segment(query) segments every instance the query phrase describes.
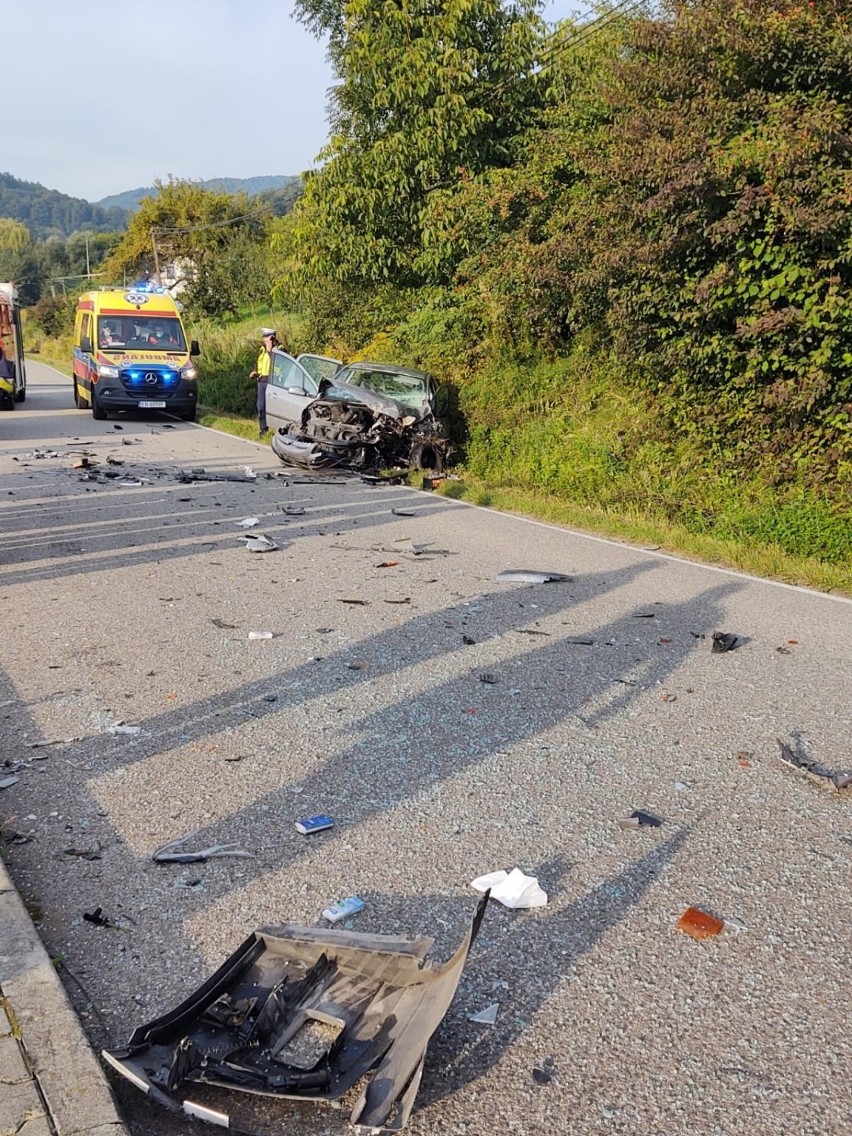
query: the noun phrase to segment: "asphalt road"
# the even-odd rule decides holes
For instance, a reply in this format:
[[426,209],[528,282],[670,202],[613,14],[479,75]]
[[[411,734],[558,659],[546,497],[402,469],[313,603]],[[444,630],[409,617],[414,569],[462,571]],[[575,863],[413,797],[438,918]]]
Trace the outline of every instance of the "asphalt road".
[[[444,958],[462,937],[476,902],[468,882],[487,870],[519,866],[539,878],[550,899],[547,908],[517,913],[491,904],[455,1000],[432,1042],[409,1132],[730,1136],[840,1136],[852,1130],[852,1037],[849,1014],[852,791],[821,787],[780,764],[776,737],[829,766],[852,768],[852,606],[848,601],[744,577],[401,488],[371,487],[354,478],[271,477],[284,471],[267,448],[163,418],[98,422],[71,407],[70,380],[32,363],[28,403],[0,417],[0,700],[6,761],[24,763],[18,783],[0,792],[7,865],[36,914],[94,1044],[115,1043],[190,992],[258,925],[316,922],[327,903],[356,892],[367,902],[353,929],[433,935]],[[346,1111],[287,1102],[254,1111],[249,1131],[344,1134]],[[152,849],[197,828],[203,844],[232,841],[255,856],[186,866],[153,864]],[[193,1131],[126,1087],[119,1098],[137,1136]],[[675,928],[681,912],[694,903],[729,921],[720,936],[697,942]],[[81,450],[142,486],[83,481],[71,462]],[[536,586],[498,583],[495,574],[511,566],[561,571],[572,580]],[[179,469],[240,472],[247,463],[260,475],[255,483],[179,483]],[[236,523],[251,514],[280,549],[261,556],[244,550]],[[293,829],[296,818],[321,811],[335,816],[336,829],[307,839]],[[663,827],[623,830],[617,820],[637,808],[659,815]],[[99,928],[81,918],[98,905],[124,929]],[[714,630],[740,636],[737,650],[711,653]],[[471,1024],[467,1015],[499,1002],[496,1025]],[[531,1069],[549,1058],[554,1077],[539,1085]],[[237,1116],[235,1093],[208,1098]],[[142,727],[138,735],[109,732],[120,723]],[[250,630],[275,632],[273,640],[249,640]],[[61,456],[28,458],[37,445]]]

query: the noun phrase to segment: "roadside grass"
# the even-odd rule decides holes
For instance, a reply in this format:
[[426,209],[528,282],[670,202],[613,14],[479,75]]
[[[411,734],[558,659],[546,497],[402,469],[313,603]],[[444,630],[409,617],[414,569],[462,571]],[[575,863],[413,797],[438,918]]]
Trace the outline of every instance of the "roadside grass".
[[56,341],[46,340],[41,343],[41,349],[37,351],[30,349],[27,353],[27,357],[39,362],[47,364],[71,378],[73,374],[70,351],[64,356],[59,349],[51,349]]
[[[463,480],[445,482],[438,492],[475,503],[643,546],[654,546],[678,555],[816,589],[852,594],[852,512],[841,494],[829,499],[800,479],[776,485],[772,469],[743,470],[706,451],[694,439],[674,436],[642,399],[593,353],[579,351],[572,357],[551,361],[496,360],[459,383],[460,405],[472,427],[464,440],[455,471]],[[259,440],[254,413],[254,383],[247,378],[257,358],[260,316],[245,313],[226,322],[187,322],[187,333],[201,343],[200,424],[251,440]],[[41,340],[39,358],[70,376],[71,340]],[[294,354],[302,348],[298,318],[286,313],[271,313],[268,319]],[[411,475],[411,485],[420,486],[422,475]]]
[[299,320],[289,312],[267,312],[262,318],[254,314],[243,313],[227,320],[186,320],[187,336],[198,340],[201,350],[199,361],[199,398],[202,406],[212,408],[225,415],[236,419],[249,418],[253,413],[255,397],[255,383],[247,377],[255,366],[261,345],[259,330],[262,325],[275,326],[282,344],[288,349],[298,350]]
[[197,421],[201,425],[239,437],[260,442],[258,425],[256,419],[224,414],[217,410],[201,406]]
[[567,501],[532,490],[495,485],[456,470],[461,480],[444,482],[436,490],[440,494],[482,506],[576,529],[595,535],[623,541],[644,548],[653,548],[705,563],[739,570],[758,576],[825,591],[852,595],[852,561],[833,563],[820,557],[792,555],[775,542],[719,536],[693,532],[677,522]]

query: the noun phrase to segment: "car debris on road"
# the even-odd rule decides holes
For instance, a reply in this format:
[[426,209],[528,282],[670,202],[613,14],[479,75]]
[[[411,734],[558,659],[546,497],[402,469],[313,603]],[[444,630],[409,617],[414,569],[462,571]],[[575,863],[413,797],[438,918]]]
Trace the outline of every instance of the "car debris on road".
[[784,763],[821,784],[831,784],[835,789],[841,790],[852,787],[852,769],[842,770],[833,770],[812,759],[797,754],[781,740],[776,739],[780,750],[780,758]]
[[154,862],[161,863],[177,863],[182,864],[203,862],[209,859],[226,857],[247,858],[254,858],[254,854],[240,849],[235,843],[215,844],[203,849],[191,851],[184,847],[197,835],[198,829],[183,837],[167,842],[154,850],[151,857]]
[[351,1122],[363,1129],[403,1128],[409,1117],[422,1076],[428,1042],[449,1008],[488,902],[487,893],[479,902],[470,929],[450,959],[441,966],[426,959],[434,941],[312,927],[280,926],[263,928],[250,935],[208,980],[172,1011],[136,1029],[124,1047],[102,1051],[108,1064],[158,1103],[191,1116],[215,1116],[218,1123],[230,1128],[231,1118],[185,1096],[192,1086],[207,1085],[261,1096],[330,1101],[339,1099],[365,1078],[364,1086],[351,1111]]
[[500,572],[496,577],[498,582],[515,583],[528,583],[532,584],[571,581],[571,577],[560,572],[522,569],[508,569]]
[[263,533],[259,533],[244,537],[238,538],[245,541],[245,546],[246,550],[252,553],[265,553],[277,550],[279,546],[270,538]]
[[723,930],[725,925],[724,921],[701,908],[692,906],[685,910],[678,920],[676,926],[687,935],[698,940],[716,936]]

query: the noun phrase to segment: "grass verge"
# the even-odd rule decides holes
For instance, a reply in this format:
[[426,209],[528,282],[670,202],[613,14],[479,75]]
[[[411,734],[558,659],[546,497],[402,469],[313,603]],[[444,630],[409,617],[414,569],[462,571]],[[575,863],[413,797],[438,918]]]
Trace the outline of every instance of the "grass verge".
[[214,409],[202,407],[197,420],[199,424],[214,429],[239,437],[259,442],[259,430],[256,420],[239,416],[224,414]]
[[758,576],[838,594],[852,595],[852,564],[832,564],[816,557],[793,556],[772,542],[755,542],[694,533],[678,523],[575,504],[530,490],[494,487],[479,479],[468,477],[461,470],[462,480],[446,482],[437,489],[439,493],[479,505],[581,530],[591,534],[624,541],[642,547],[652,547],[689,559],[742,571]]

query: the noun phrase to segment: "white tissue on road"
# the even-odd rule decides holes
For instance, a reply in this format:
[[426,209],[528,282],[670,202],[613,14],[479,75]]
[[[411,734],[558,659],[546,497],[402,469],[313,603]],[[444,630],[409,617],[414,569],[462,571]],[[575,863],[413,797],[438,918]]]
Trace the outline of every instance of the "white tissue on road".
[[491,889],[491,898],[512,909],[531,908],[546,906],[548,901],[546,893],[539,885],[537,878],[525,875],[519,868],[514,868],[511,873],[501,870],[486,874],[472,881],[471,886],[480,893]]

